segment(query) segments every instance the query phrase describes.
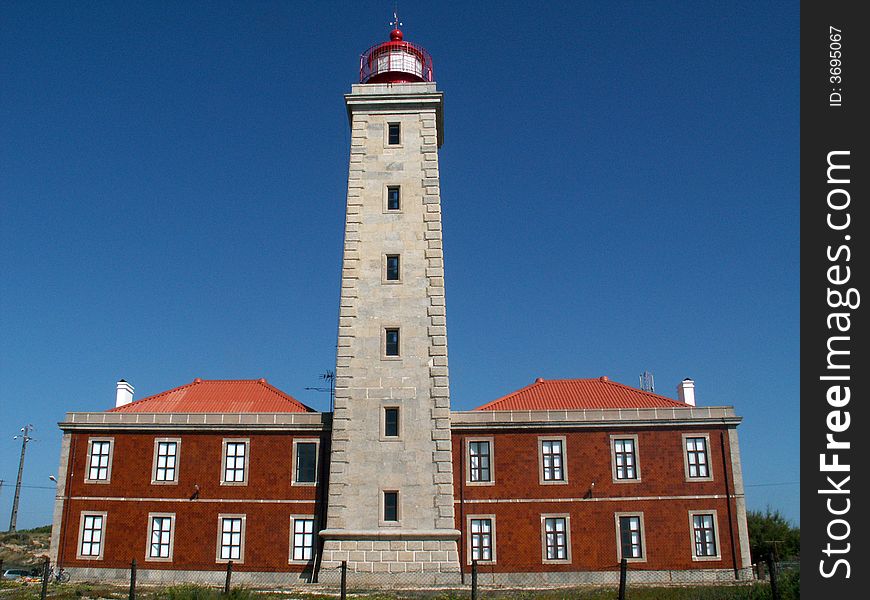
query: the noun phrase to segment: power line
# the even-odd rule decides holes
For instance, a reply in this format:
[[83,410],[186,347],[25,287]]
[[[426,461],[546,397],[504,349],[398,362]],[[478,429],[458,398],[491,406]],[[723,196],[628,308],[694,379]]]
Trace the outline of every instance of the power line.
[[778,486],[793,485],[797,485],[801,483],[798,481],[794,481],[790,482],[765,483],[752,484],[748,484],[743,487],[759,487]]

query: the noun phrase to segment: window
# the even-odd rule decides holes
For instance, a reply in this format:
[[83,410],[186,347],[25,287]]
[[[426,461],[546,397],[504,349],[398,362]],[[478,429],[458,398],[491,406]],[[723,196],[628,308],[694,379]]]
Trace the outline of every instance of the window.
[[388,211],[398,211],[401,209],[400,198],[400,186],[387,186],[387,199],[386,206]]
[[398,497],[399,495],[397,491],[383,491],[383,521],[386,523],[398,523],[399,519],[399,508]]
[[542,515],[542,538],[543,561],[548,563],[551,562],[558,562],[569,563],[571,559],[570,554],[570,540],[569,519],[568,515]]
[[104,550],[104,535],[106,519],[106,512],[98,513],[82,513],[81,515],[78,553],[77,557],[81,559],[102,559]]
[[89,440],[88,461],[88,465],[86,477],[86,481],[93,482],[109,483],[111,476],[111,471],[113,440],[112,438],[93,438]]
[[384,409],[384,437],[399,437],[399,407],[388,407]]
[[398,328],[387,328],[385,331],[385,355],[388,357],[398,357],[400,354],[400,334]]
[[168,561],[172,560],[173,546],[174,522],[174,514],[163,514],[151,513],[149,516],[149,543],[147,555],[147,560],[164,560]]
[[314,538],[314,518],[310,516],[301,516],[299,517],[293,517],[291,528],[292,533],[291,544],[291,562],[306,562],[311,560],[313,556]]
[[177,483],[177,464],[180,445],[180,439],[164,439],[155,439],[154,463],[152,477],[152,483],[163,484],[168,484]]
[[645,551],[643,543],[643,514],[638,514],[616,513],[618,560],[624,558],[628,560],[639,561],[645,560]]
[[318,440],[294,440],[293,445],[294,461],[293,484],[315,484],[317,480],[317,468]]
[[495,517],[492,515],[469,515],[468,520],[469,544],[468,559],[469,565],[472,561],[489,562],[495,562]]
[[245,523],[246,519],[245,515],[219,515],[218,519],[219,523],[217,560],[220,562],[234,561],[241,562],[244,560],[244,543]]
[[544,484],[551,483],[567,483],[564,461],[565,437],[558,438],[539,438],[539,473],[540,483]]
[[247,484],[248,450],[249,439],[228,439],[223,442],[224,465],[223,472],[222,485],[243,485]]
[[685,454],[685,472],[687,480],[704,480],[708,481],[712,480],[712,474],[709,462],[709,456],[708,452],[709,442],[709,436],[706,434],[684,434],[683,439]]
[[386,281],[400,281],[400,259],[399,255],[386,255]]
[[399,145],[401,142],[400,127],[400,123],[388,123],[388,145]]
[[717,519],[716,511],[690,511],[689,516],[693,539],[693,560],[718,560],[720,557],[716,523]]
[[468,473],[467,482],[472,484],[477,483],[492,483],[493,479],[491,455],[492,439],[487,439],[483,440],[468,440]]
[[619,436],[611,436],[612,456],[613,456],[612,469],[613,479],[615,482],[640,481],[640,472],[637,457],[637,436],[623,435]]

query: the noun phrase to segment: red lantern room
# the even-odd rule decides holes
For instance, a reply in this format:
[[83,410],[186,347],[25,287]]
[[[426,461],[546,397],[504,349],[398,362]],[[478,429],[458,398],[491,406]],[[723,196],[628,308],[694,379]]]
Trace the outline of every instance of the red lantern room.
[[393,83],[426,82],[434,81],[432,58],[424,48],[403,40],[403,33],[399,28],[400,24],[396,18],[392,24],[394,28],[390,34],[390,41],[384,42],[374,46],[361,55],[360,66],[360,83]]

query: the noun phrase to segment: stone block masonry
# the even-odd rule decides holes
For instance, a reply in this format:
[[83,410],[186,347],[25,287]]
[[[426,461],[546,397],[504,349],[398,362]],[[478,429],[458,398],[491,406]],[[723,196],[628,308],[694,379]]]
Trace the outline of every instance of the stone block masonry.
[[[351,139],[336,370],[336,387],[326,529],[321,533],[324,540],[322,563],[324,572],[346,560],[351,570],[365,573],[444,574],[439,578],[458,578],[459,566],[454,515],[450,437],[449,390],[438,154],[442,133],[442,97],[433,83],[355,85],[346,99],[351,127]],[[399,410],[398,435],[387,435],[384,429],[384,409]],[[387,255],[399,255],[400,279],[386,280]],[[398,355],[386,354],[386,329],[398,329]],[[397,495],[396,516],[384,514],[385,493]],[[387,134],[390,124],[400,125],[400,143],[390,144]],[[389,189],[399,188],[399,208],[388,206]],[[387,543],[384,549],[368,547]]]

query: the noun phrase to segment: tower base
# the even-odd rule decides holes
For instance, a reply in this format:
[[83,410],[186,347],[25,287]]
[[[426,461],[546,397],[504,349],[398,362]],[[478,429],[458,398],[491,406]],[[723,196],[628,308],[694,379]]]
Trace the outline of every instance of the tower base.
[[413,586],[451,586],[460,584],[460,568],[457,541],[461,533],[456,530],[443,530],[435,531],[357,532],[326,530],[320,533],[324,540],[322,559],[317,581],[325,583],[337,582],[341,577],[341,562],[347,562],[347,584],[357,586],[361,584],[375,588],[387,588],[406,585]]

